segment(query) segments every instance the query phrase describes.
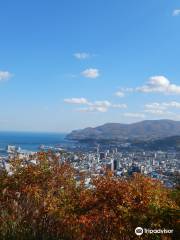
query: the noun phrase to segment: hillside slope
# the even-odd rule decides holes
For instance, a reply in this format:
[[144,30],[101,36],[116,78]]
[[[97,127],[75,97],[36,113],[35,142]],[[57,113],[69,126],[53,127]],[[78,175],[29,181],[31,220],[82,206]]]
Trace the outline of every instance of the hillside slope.
[[113,123],[109,123],[93,128],[87,128],[80,130],[76,130],[67,135],[67,139],[76,140],[97,139],[115,139],[119,140],[124,139],[155,139],[176,136],[180,135],[180,121],[166,120],[145,120],[147,121],[143,121],[135,123],[129,124]]

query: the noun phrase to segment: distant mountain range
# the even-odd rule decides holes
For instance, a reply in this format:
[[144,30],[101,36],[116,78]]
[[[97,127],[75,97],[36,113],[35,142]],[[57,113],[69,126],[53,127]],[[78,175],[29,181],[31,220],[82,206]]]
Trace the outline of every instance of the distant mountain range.
[[67,139],[82,141],[83,140],[126,140],[131,139],[129,140],[138,139],[145,140],[158,139],[170,137],[175,136],[180,136],[180,121],[166,120],[145,120],[147,121],[143,121],[135,123],[129,124],[113,123],[109,123],[93,128],[91,127],[80,130],[76,130],[67,135]]

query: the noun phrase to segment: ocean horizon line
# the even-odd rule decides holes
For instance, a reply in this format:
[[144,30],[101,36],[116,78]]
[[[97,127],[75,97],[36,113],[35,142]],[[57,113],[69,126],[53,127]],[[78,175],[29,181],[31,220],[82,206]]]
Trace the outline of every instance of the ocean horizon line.
[[26,130],[28,131],[24,130],[26,131],[18,130],[0,130],[0,133],[21,133],[19,134],[24,133],[25,133],[29,134],[27,133],[34,134],[61,134],[65,135],[70,133],[70,130],[69,132],[65,132],[51,131],[30,131]]

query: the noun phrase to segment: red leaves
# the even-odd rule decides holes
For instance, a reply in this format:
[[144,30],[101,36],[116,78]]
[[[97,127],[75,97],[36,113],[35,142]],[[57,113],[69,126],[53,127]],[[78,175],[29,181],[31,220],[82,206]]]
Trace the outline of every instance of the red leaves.
[[[131,179],[127,180],[121,179],[116,179],[110,174],[92,180],[94,187],[93,189],[88,189],[84,187],[83,182],[78,188],[74,179],[75,172],[68,163],[59,164],[56,158],[49,153],[38,153],[39,160],[36,165],[25,165],[21,167],[22,163],[18,160],[13,162],[14,174],[10,176],[4,174],[0,176],[0,236],[4,236],[11,230],[14,236],[18,239],[23,233],[25,236],[30,233],[35,237],[43,234],[47,236],[70,239],[75,239],[79,240],[86,239],[91,240],[98,239],[103,240],[108,239],[131,239],[134,233],[134,228],[138,226],[143,226],[148,223],[149,229],[153,223],[161,227],[166,221],[166,215],[159,214],[159,211],[169,211],[168,209],[178,210],[178,206],[170,198],[169,190],[166,189],[158,182],[140,175],[136,175]],[[173,220],[173,225],[177,222]]]

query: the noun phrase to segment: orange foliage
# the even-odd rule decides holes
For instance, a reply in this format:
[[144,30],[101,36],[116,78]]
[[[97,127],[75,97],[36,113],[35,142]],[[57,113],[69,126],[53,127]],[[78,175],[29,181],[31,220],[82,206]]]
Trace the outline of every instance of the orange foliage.
[[[78,240],[99,240],[144,239],[153,239],[154,236],[146,235],[137,238],[133,230],[138,226],[154,229],[164,228],[169,229],[174,229],[176,237],[178,226],[178,215],[179,207],[171,198],[171,191],[164,188],[160,182],[138,175],[128,180],[115,178],[110,173],[106,176],[93,179],[93,188],[88,189],[82,184],[78,186],[75,180],[75,172],[68,163],[59,163],[55,156],[51,153],[39,153],[38,160],[36,165],[28,164],[19,159],[12,162],[12,175],[8,175],[5,171],[0,173],[0,239],[55,239]],[[169,234],[167,239],[171,239]]]

